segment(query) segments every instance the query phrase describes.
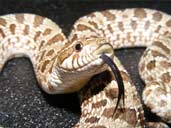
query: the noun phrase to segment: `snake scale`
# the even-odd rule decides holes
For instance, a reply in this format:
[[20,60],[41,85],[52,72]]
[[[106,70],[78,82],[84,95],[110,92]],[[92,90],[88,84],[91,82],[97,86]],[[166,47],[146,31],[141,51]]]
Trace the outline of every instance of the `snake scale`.
[[[140,60],[139,69],[140,74],[146,85],[143,94],[143,100],[145,104],[165,122],[171,123],[171,63],[170,58],[171,50],[171,16],[165,13],[155,10],[140,8],[131,8],[133,9],[115,10],[106,10],[92,13],[82,17],[75,22],[68,38],[67,39],[57,24],[47,18],[33,14],[22,13],[20,14],[9,14],[0,17],[0,69],[2,69],[6,61],[14,57],[18,57],[25,56],[30,58],[39,84],[46,93],[53,94],[68,93],[80,90],[81,114],[80,121],[73,127],[78,128],[109,128],[156,127],[169,127],[165,124],[160,122],[155,123],[151,122],[146,122],[141,102],[137,93],[136,89],[127,72],[119,60],[114,54],[114,49],[117,49],[125,47],[147,47],[147,48]],[[123,79],[125,94],[124,100],[126,104],[120,103],[115,113],[114,112],[117,100],[118,92],[118,88],[116,80],[112,72],[99,56],[104,53],[110,57],[117,66]]]

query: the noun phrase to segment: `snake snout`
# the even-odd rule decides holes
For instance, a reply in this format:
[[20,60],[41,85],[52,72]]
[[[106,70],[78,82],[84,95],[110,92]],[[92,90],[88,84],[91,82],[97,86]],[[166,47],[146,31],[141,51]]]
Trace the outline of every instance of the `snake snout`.
[[94,55],[101,56],[103,54],[108,55],[106,56],[113,57],[114,55],[114,50],[111,44],[109,43],[102,43],[104,44],[100,44],[98,48],[95,50]]

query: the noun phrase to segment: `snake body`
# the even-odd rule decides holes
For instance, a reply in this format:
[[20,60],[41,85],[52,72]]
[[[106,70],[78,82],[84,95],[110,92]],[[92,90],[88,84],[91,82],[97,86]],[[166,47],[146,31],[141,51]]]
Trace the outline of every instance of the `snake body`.
[[[140,8],[132,8],[134,9],[116,10],[107,10],[98,12],[94,12],[88,15],[82,17],[76,21],[68,38],[66,38],[59,26],[49,19],[33,14],[13,14],[5,15],[0,17],[0,69],[2,69],[6,61],[14,57],[27,56],[32,61],[34,70],[38,81],[43,90],[51,94],[68,93],[80,90],[81,108],[81,116],[80,120],[74,127],[89,128],[111,128],[118,127],[122,128],[131,127],[143,127],[147,126],[152,127],[168,127],[164,124],[160,123],[147,123],[145,120],[141,102],[137,93],[136,89],[129,76],[117,57],[114,54],[113,49],[116,49],[124,47],[147,47],[145,52],[140,61],[139,70],[142,78],[146,85],[143,94],[143,101],[152,111],[162,118],[163,121],[171,123],[171,88],[170,84],[171,80],[170,74],[171,64],[170,57],[171,41],[170,37],[171,33],[171,16],[165,13],[155,10]],[[103,52],[113,59],[119,69],[122,76],[125,88],[125,106],[121,102],[115,114],[113,115],[117,99],[118,89],[116,81],[109,68],[99,57]],[[85,87],[81,89],[84,85]]]

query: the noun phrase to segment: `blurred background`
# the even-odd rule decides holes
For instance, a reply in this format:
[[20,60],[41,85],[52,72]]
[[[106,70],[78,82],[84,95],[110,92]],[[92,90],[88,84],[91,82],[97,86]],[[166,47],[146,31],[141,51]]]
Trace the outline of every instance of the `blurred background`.
[[[79,120],[80,110],[79,100],[77,96],[77,93],[64,95],[49,95],[42,92],[37,83],[35,77],[31,63],[28,58],[17,58],[7,62],[3,70],[0,74],[0,127],[11,128],[53,128],[70,128]],[[171,13],[171,4],[170,0],[128,0],[5,0],[7,1],[1,0],[0,3],[0,15],[3,15],[11,13],[33,13],[50,18],[60,26],[65,34],[68,35],[71,29],[73,24],[78,18],[91,12],[96,11],[107,9],[120,9],[138,7],[142,7],[160,10],[167,13]],[[116,54],[121,60],[130,74],[135,84],[140,95],[144,86],[138,74],[138,62],[145,48],[131,48],[127,49],[117,50]],[[157,121],[161,119],[157,118],[154,114],[150,113],[148,109],[144,107],[147,120]]]

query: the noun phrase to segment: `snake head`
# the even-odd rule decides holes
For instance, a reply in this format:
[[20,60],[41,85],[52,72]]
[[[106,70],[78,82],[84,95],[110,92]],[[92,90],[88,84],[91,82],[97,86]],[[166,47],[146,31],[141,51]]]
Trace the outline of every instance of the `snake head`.
[[102,60],[98,58],[102,55],[100,54],[105,54],[111,58],[113,58],[114,54],[114,52],[113,48],[110,43],[106,43],[105,39],[101,38],[87,38],[89,39],[84,38],[82,39],[73,41],[71,44],[61,50],[58,54],[57,63],[58,67],[59,67],[64,70],[70,72],[81,72],[87,74],[87,70],[90,74],[90,71],[88,70],[92,69],[93,70],[91,71],[96,73],[96,71],[92,71],[95,70],[98,66],[98,68],[102,66],[104,64]]
[[78,40],[76,40],[65,45],[60,51],[57,56],[57,59],[55,65],[56,69],[54,71],[57,78],[55,78],[61,81],[55,84],[62,84],[63,86],[63,91],[65,91],[61,93],[65,93],[77,91],[89,81],[91,77],[107,69],[107,65],[105,65],[104,61],[99,57],[103,54],[105,54],[111,58],[115,57],[114,56],[114,52],[113,48],[110,43],[106,43],[106,40],[103,38],[83,38]]

